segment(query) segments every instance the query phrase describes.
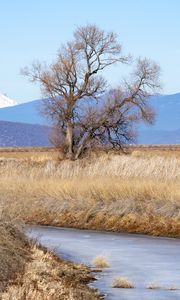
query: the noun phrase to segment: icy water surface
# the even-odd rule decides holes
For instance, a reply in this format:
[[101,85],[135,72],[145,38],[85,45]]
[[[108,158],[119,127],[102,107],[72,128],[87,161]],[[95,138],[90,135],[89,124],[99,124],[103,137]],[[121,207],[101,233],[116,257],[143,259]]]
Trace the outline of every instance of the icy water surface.
[[[179,300],[180,298],[180,240],[176,239],[151,237],[142,235],[102,232],[83,230],[69,229],[41,226],[31,226],[27,228],[28,236],[35,238],[43,245],[54,250],[63,258],[77,262],[84,263],[90,266],[93,258],[98,255],[105,255],[110,263],[110,268],[106,269],[101,273],[96,274],[97,280],[90,285],[97,288],[105,295],[107,300]],[[119,289],[111,287],[113,278],[119,276],[127,277],[135,284],[135,289]],[[151,290],[146,288],[149,283],[154,283],[162,288]],[[167,289],[176,286],[179,290],[169,290]]]

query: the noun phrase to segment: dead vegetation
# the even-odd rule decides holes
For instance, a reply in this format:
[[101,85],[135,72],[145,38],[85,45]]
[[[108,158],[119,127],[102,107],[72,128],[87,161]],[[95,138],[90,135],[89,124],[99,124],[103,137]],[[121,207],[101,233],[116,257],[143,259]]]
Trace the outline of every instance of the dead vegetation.
[[[17,223],[17,219],[23,219],[26,223],[46,224],[71,227],[118,231],[136,232],[180,237],[180,160],[178,155],[120,155],[113,153],[100,153],[74,162],[66,160],[62,161],[34,157],[28,158],[0,158],[0,207],[2,208],[0,224],[0,299],[5,300],[40,299],[44,300],[69,299],[100,299],[99,295],[85,285],[92,277],[87,268],[81,265],[76,265],[59,260],[51,253],[42,248],[32,246],[26,239]],[[127,282],[114,278],[113,287],[125,287]],[[94,266],[102,268],[109,263],[105,260],[97,258],[98,264]],[[4,215],[8,211],[14,219],[13,222]],[[150,283],[148,288],[158,288]]]
[[34,299],[43,300],[77,300],[81,299],[86,300],[91,300],[102,299],[102,298],[97,291],[88,287],[87,283],[94,280],[88,268],[83,265],[66,262],[57,257],[52,253],[41,247],[27,240],[21,229],[16,225],[17,221],[12,221],[8,218],[1,217],[0,224],[0,233],[1,237],[0,242],[0,299],[3,300],[30,300]]
[[173,285],[169,287],[168,286],[167,290],[174,291],[179,290],[180,288],[178,286],[174,285]]
[[161,287],[158,283],[154,282],[152,282],[147,285],[147,289],[161,289]]
[[124,277],[117,277],[113,279],[112,287],[115,288],[126,288],[124,289],[130,288],[134,288],[134,285],[133,284],[128,278]]
[[59,162],[55,160],[44,160],[39,161],[2,158],[0,162],[0,186],[1,204],[9,209],[13,215],[23,218],[25,222],[32,223],[71,227],[118,231],[138,232],[156,235],[176,236],[180,237],[180,159],[175,156],[147,156],[137,157],[133,155],[119,155],[111,153],[104,154],[96,155],[76,161],[75,162],[66,160]]
[[171,291],[175,291],[180,289],[178,286],[174,285],[168,286],[170,287],[164,286],[162,286],[156,282],[152,282],[150,283],[145,287],[148,289],[154,290],[155,289],[162,289]]
[[1,297],[1,292],[5,289],[7,284],[9,280],[13,280],[18,272],[22,272],[26,262],[29,260],[29,245],[24,235],[18,226],[14,224],[14,222],[10,220],[1,212],[0,217],[0,295]]
[[106,257],[102,255],[99,255],[95,257],[92,262],[93,266],[94,266],[99,269],[108,268],[110,267],[110,265]]
[[19,274],[14,283],[12,283],[2,295],[2,300],[10,300],[14,299],[19,300],[30,300],[34,299],[43,300],[77,300],[81,299],[86,300],[91,300],[102,299],[102,298],[97,291],[89,288],[86,284],[93,279],[88,268],[82,265],[76,265],[72,263],[68,263],[56,258],[53,254],[38,247],[35,246],[31,248],[31,260],[26,265],[23,274]]

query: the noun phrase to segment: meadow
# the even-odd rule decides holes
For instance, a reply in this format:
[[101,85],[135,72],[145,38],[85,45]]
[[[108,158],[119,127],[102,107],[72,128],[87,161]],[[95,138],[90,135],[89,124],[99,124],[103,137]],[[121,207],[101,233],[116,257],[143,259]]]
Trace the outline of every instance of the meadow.
[[79,160],[75,161],[63,160],[57,156],[49,156],[50,151],[37,154],[24,155],[17,157],[16,153],[4,156],[0,152],[0,181],[1,207],[15,218],[31,224],[40,224],[91,229],[132,232],[175,237],[180,237],[180,151],[178,147],[163,149],[159,147],[155,150],[150,147],[143,149],[135,149],[127,153],[107,152],[94,152]]

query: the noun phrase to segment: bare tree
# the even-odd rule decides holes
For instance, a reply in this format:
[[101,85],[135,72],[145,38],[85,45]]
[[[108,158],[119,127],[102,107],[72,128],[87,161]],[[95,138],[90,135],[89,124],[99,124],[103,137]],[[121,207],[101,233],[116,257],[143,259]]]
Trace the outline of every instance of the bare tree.
[[43,94],[49,98],[44,101],[44,113],[53,120],[56,128],[56,133],[60,136],[55,140],[60,142],[63,147],[66,158],[72,159],[76,159],[81,155],[85,148],[97,145],[104,145],[109,147],[118,148],[128,141],[133,141],[133,124],[139,120],[143,120],[150,123],[153,121],[154,112],[148,104],[148,98],[159,86],[158,78],[159,76],[159,67],[153,62],[147,59],[138,59],[136,63],[136,67],[129,81],[125,81],[117,89],[108,91],[108,86],[106,81],[102,75],[104,69],[118,63],[125,64],[130,63],[130,57],[122,55],[122,48],[113,32],[107,33],[93,25],[78,28],[74,33],[74,39],[61,47],[54,63],[48,66],[44,64],[37,63],[33,64],[31,68],[25,68],[22,73],[29,77],[32,82],[40,82]]

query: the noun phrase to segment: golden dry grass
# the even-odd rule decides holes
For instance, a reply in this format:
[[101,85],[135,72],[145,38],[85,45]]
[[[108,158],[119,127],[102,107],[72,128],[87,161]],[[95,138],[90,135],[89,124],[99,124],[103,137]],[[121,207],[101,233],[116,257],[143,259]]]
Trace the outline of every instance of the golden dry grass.
[[100,269],[105,268],[109,268],[110,266],[110,265],[106,257],[102,255],[99,255],[95,257],[92,261],[93,266]]
[[5,217],[1,210],[0,217],[0,300],[1,298],[1,293],[5,288],[8,283],[8,281],[14,279],[18,272],[22,272],[24,267],[30,256],[29,253],[29,244],[21,230],[15,223],[6,216]]
[[[67,299],[81,299],[80,293],[84,293],[84,299],[99,299],[99,296],[86,287],[84,283],[90,280],[89,270],[81,266],[70,265],[55,258],[53,254],[34,246],[29,252],[30,245],[19,228],[15,224],[20,218],[29,223],[44,224],[82,228],[118,231],[138,232],[142,233],[180,237],[180,160],[178,155],[163,154],[153,155],[149,153],[141,155],[135,153],[130,155],[120,155],[112,153],[94,154],[89,157],[74,162],[68,161],[58,161],[58,159],[50,159],[43,153],[28,157],[1,157],[0,162],[0,205],[1,209],[0,232],[0,294],[5,288],[9,280],[13,280],[7,291],[0,295],[3,300],[8,300],[12,299],[23,300],[25,294],[27,300],[34,299],[46,300]],[[122,278],[116,278],[114,285],[123,287]],[[15,221],[9,220],[5,215],[8,210]],[[157,285],[149,284],[149,288],[157,288]],[[15,278],[17,273],[21,274]],[[60,293],[64,293],[64,297]]]
[[1,298],[3,300],[10,300],[14,299],[19,300],[31,300],[35,299],[40,300],[77,300],[81,299],[86,300],[97,300],[102,298],[97,291],[89,288],[86,284],[93,279],[91,275],[89,270],[84,266],[65,262],[57,258],[50,252],[40,248],[34,245],[31,249],[31,259],[25,266],[23,274],[19,274],[15,281],[10,284],[4,293],[2,293]]
[[89,269],[83,265],[70,263],[57,258],[53,253],[48,251],[44,248],[37,246],[26,238],[16,220],[13,221],[2,213],[0,217],[0,299],[3,300],[52,300],[77,300],[81,299],[86,300],[97,300],[102,298],[97,291],[89,288],[86,284],[94,279],[91,274]]
[[113,279],[112,286],[114,288],[127,288],[125,289],[130,288],[134,288],[134,285],[133,284],[128,278],[124,277],[117,277]]
[[27,222],[72,227],[135,232],[139,232],[157,235],[180,236],[180,161],[177,157],[169,156],[136,157],[132,155],[119,155],[109,153],[98,156],[94,156],[76,161],[61,161],[47,160],[41,161],[10,159],[1,159],[0,164],[0,201],[3,206],[8,208],[14,215],[22,218]]
[[145,149],[141,148],[138,149],[138,148],[131,152],[132,156],[137,157],[145,157],[145,158],[149,157],[153,157],[158,156],[170,158],[171,157],[175,157],[179,159],[180,159],[180,146],[176,145],[178,146],[173,149],[170,148],[172,147],[165,147],[164,149],[159,147],[159,148],[157,147],[156,149],[146,148]]
[[45,148],[36,148],[30,147],[32,148],[25,147],[27,148],[0,148],[0,159],[6,158],[7,160],[8,158],[15,159],[23,160],[40,161],[53,160],[57,160],[61,159],[62,155],[59,153],[57,149],[55,149],[49,148],[51,149]]
[[27,240],[21,230],[19,226],[18,226],[4,214],[1,209],[0,216],[0,300],[1,298],[1,293],[5,288],[10,280],[14,279],[18,272],[22,272],[24,267],[26,263],[29,258],[29,244]]

